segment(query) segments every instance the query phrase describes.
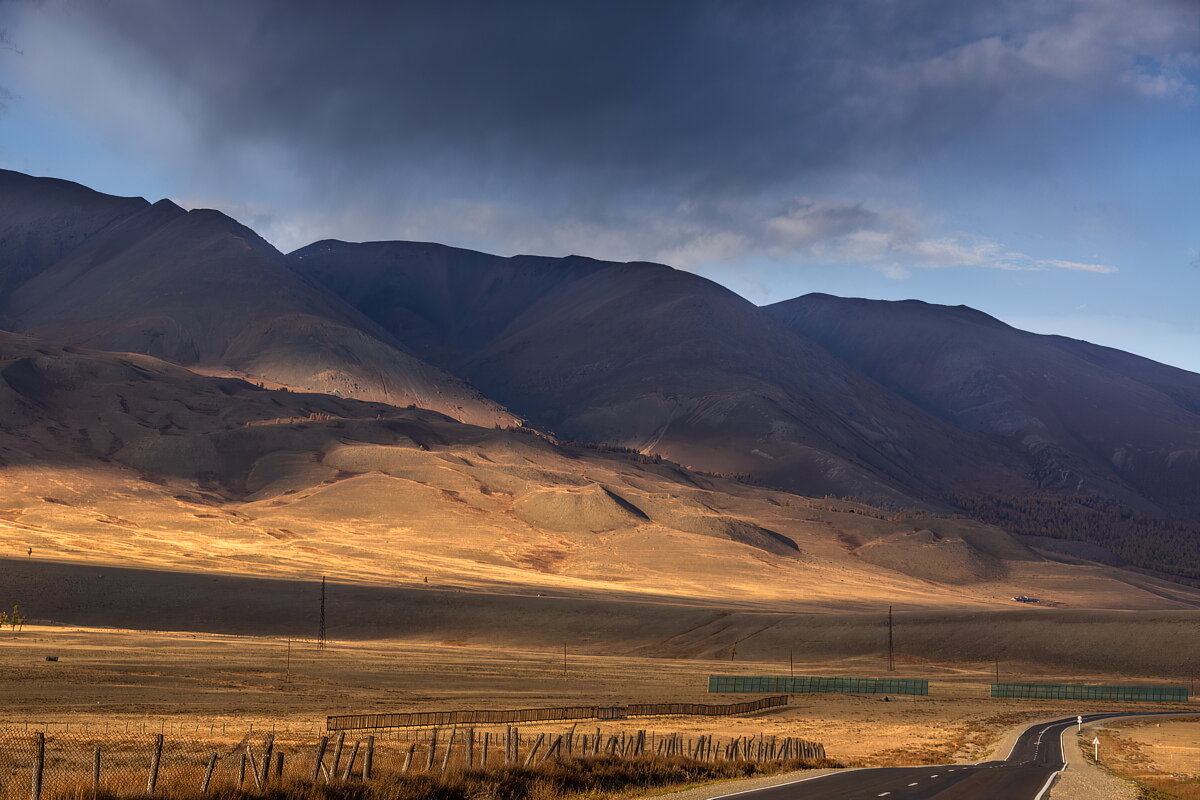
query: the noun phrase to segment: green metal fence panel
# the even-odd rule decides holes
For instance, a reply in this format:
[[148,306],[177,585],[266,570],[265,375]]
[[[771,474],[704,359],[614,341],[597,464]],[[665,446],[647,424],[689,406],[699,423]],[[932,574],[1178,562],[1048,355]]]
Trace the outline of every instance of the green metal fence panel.
[[928,679],[888,678],[883,679],[851,677],[783,676],[735,676],[713,675],[709,679],[708,691],[714,693],[849,693],[915,695],[928,695]]
[[1187,702],[1189,698],[1189,689],[1183,686],[1119,686],[1007,682],[991,684],[991,698],[1055,699],[1060,700],[1122,701],[1143,702]]

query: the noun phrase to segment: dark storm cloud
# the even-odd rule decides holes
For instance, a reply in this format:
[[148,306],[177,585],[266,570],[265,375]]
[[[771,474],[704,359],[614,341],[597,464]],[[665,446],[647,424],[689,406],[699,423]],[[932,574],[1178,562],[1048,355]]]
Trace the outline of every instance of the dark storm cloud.
[[1139,73],[1148,85],[1172,69],[1170,54],[1196,40],[1200,19],[1195,5],[1103,3],[838,2],[780,3],[653,2],[609,3],[519,2],[336,3],[254,2],[178,3],[113,0],[72,7],[77,20],[128,61],[128,69],[150,71],[174,91],[211,145],[276,142],[321,170],[364,172],[436,158],[482,172],[593,181],[601,186],[634,183],[653,192],[739,193],[854,161],[920,158],[965,133],[1082,93],[1136,92]]
[[991,266],[1009,269],[1077,267],[1011,252],[982,233],[929,231],[916,202],[871,194],[878,186],[912,183],[902,173],[925,165],[965,164],[973,181],[1007,170],[1032,169],[1070,142],[1095,108],[1195,100],[1200,4],[1167,0],[966,3],[954,0],[749,1],[324,3],[246,0],[212,2],[0,0],[0,28],[8,26],[20,59],[0,59],[0,68],[20,68],[22,90],[143,163],[154,163],[172,185],[186,187],[182,202],[216,205],[244,219],[285,248],[320,238],[430,238],[502,252],[581,252],[604,257],[658,259],[681,266],[760,255],[867,264],[896,277],[920,266]]

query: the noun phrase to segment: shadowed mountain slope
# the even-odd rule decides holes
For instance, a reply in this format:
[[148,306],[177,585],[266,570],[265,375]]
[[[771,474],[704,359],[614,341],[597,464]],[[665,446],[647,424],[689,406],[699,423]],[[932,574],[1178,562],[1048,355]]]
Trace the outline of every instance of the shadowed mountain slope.
[[657,264],[604,262],[583,258],[499,257],[437,245],[399,242],[352,244],[326,240],[289,254],[296,269],[332,290],[426,358],[470,380],[490,396],[565,438],[615,444],[662,455],[703,470],[748,475],[759,481],[817,495],[851,495],[893,505],[931,502],[966,487],[1007,488],[1020,480],[1019,465],[1003,451],[947,425],[840,364],[823,349],[781,327],[744,299],[704,278]]
[[74,185],[4,173],[4,205],[19,206],[25,196],[36,211],[6,222],[7,269],[0,275],[9,285],[4,310],[11,327],[57,342],[145,354],[294,388],[430,408],[479,424],[513,424],[517,419],[458,379],[416,358],[385,332],[337,298],[296,275],[279,252],[251,230],[215,210],[186,211],[168,201],[151,204],[106,196]]
[[[959,504],[989,518],[1002,505],[1014,528],[1041,534],[1061,497],[1075,497],[1073,516],[1092,516],[1084,527],[1119,529],[1132,517],[1143,518],[1139,529],[1127,531],[1128,537],[1195,539],[1200,503],[1200,376],[1084,341],[1022,332],[974,309],[933,305],[917,301],[892,302],[850,299],[814,294],[770,306],[764,311],[796,333],[817,342],[850,365],[948,423],[1000,443],[1027,463],[1034,500],[1039,508],[1022,510],[1013,498],[962,497]],[[1155,523],[1154,519],[1179,520],[1179,525]],[[1159,567],[1170,560],[1169,554],[1160,554]]]
[[813,340],[880,383],[962,430],[988,435],[1004,443],[1027,460],[1040,488],[1101,493],[1141,506],[1147,500],[1165,507],[1195,508],[1200,490],[1200,376],[1077,340],[1022,332],[976,310],[933,305],[917,301],[885,302],[811,295],[768,307],[767,312],[798,333]]
[[78,184],[56,179],[37,178],[17,172],[0,169],[0,316],[7,312],[8,299],[15,288],[80,245],[89,237],[108,226],[149,206],[145,199],[118,197],[100,194]]

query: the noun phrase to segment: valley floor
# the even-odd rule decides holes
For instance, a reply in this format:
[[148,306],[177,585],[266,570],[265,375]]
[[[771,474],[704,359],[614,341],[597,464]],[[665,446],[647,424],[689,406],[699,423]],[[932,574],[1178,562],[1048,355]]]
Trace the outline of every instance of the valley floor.
[[[638,702],[735,702],[747,696],[708,694],[705,687],[709,674],[789,674],[788,662],[641,657],[567,652],[565,671],[562,649],[423,644],[390,640],[334,641],[323,652],[311,641],[249,636],[27,625],[21,633],[0,635],[0,729],[23,730],[25,725],[94,733],[144,730],[189,738],[240,738],[250,726],[318,735],[326,714],[379,711],[607,704]],[[874,765],[975,761],[989,758],[1005,732],[1023,722],[1080,711],[1076,703],[987,699],[987,684],[994,676],[995,664],[901,663],[895,676],[932,678],[930,697],[796,695],[786,709],[741,718],[667,717],[580,724],[689,734],[793,736],[824,742],[830,756],[847,762]],[[884,666],[875,655],[795,664],[795,674],[881,675]],[[1113,676],[1093,673],[1072,674],[1007,663],[1001,667],[1003,679],[1112,681]],[[522,726],[522,731],[561,730],[563,723]],[[1108,704],[1104,707],[1152,710],[1148,704]]]

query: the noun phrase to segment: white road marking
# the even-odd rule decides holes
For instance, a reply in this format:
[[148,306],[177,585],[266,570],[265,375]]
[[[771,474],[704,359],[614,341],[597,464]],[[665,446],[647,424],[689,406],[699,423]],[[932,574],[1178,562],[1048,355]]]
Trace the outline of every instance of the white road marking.
[[878,795],[876,796],[880,797],[884,797],[887,796],[891,794],[890,792],[885,792]]
[[821,775],[807,777],[774,785],[745,790],[716,796],[708,800],[720,800],[731,797],[758,792],[767,789],[772,789],[785,786],[832,777],[843,774],[860,771],[864,771],[872,768],[850,768],[852,769],[841,770]]
[[918,785],[917,781],[912,783],[909,783],[908,786],[910,787]]

